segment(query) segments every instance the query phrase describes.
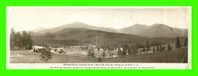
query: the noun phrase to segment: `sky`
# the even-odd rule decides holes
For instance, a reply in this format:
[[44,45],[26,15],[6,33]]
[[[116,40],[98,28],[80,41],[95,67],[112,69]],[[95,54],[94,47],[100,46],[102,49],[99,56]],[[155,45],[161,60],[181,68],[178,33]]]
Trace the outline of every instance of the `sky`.
[[7,26],[9,26],[13,28],[17,31],[21,31],[25,30],[27,31],[44,29],[56,27],[63,25],[68,24],[75,22],[80,22],[95,26],[108,28],[119,29],[131,26],[137,24],[144,24],[149,26],[153,24],[165,24],[171,27],[180,28],[188,28],[189,25],[190,27],[191,21],[191,8],[189,7],[8,7],[7,10]]

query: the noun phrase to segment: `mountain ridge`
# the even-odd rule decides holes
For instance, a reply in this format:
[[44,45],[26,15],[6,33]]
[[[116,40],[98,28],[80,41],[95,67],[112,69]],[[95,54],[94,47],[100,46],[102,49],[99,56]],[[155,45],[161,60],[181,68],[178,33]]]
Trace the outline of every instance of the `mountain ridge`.
[[103,31],[117,33],[121,33],[125,34],[136,35],[145,37],[149,37],[153,38],[154,37],[171,37],[182,36],[186,36],[187,34],[187,29],[174,28],[164,24],[153,24],[149,26],[150,25],[138,24],[137,24],[130,26],[120,29],[115,30],[117,29],[106,28],[102,27],[92,26],[88,24],[80,22],[73,22],[73,23],[62,25],[54,28],[46,29],[39,31],[34,32],[34,34],[41,34],[52,33],[63,30],[64,29],[81,28],[83,28],[93,30]]
[[187,36],[187,29],[173,28],[167,25],[163,24],[153,24],[149,26],[146,26],[146,25],[139,27],[141,26],[134,26],[128,27],[121,29],[121,32],[124,33],[132,34],[146,37],[152,37],[150,38],[157,37],[172,37],[183,36]]

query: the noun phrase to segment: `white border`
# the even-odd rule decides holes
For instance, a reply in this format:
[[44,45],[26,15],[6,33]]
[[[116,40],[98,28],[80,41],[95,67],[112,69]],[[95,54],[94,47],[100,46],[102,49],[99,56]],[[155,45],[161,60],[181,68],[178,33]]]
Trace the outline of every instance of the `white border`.
[[[48,64],[50,63],[27,64],[21,63],[23,64],[15,63],[10,63],[10,39],[11,27],[9,23],[9,19],[11,18],[8,14],[8,13],[11,9],[12,8],[20,7],[27,8],[124,8],[122,9],[127,8],[178,8],[185,7],[183,6],[172,6],[174,7],[166,6],[145,6],[147,7],[139,6],[141,7],[133,6],[129,7],[121,6],[122,7],[114,6],[110,6],[112,7],[106,6],[96,6],[92,7],[92,6],[81,7],[61,6],[62,7],[58,6],[10,6],[6,7],[6,14],[7,14],[6,18],[7,24],[6,22],[7,28],[6,26],[7,32],[6,36],[7,38],[7,43],[6,60],[7,66],[6,64],[7,69],[192,69],[192,48],[191,50],[192,44],[192,8],[191,6],[185,6],[186,7],[184,8],[189,8],[189,13],[188,20],[189,18],[188,35],[188,63],[52,63]],[[111,64],[116,65],[120,64],[120,65],[113,68],[113,66],[103,66],[105,65],[109,65]],[[99,65],[97,66],[88,66],[87,68],[87,65],[93,65],[91,64],[95,65]],[[129,66],[122,66],[124,65],[131,65]],[[73,64],[72,66],[67,66],[70,65]],[[105,67],[103,68],[99,68],[102,67]]]

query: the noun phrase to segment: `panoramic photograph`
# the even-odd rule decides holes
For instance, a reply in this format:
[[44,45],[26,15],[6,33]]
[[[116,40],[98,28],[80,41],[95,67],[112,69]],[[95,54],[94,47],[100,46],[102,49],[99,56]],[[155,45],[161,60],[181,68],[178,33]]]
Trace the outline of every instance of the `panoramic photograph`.
[[189,45],[189,37],[191,26],[190,8],[186,7],[10,7],[7,12],[7,35],[8,39],[7,44],[9,45],[7,51],[7,55],[8,63],[189,63]]

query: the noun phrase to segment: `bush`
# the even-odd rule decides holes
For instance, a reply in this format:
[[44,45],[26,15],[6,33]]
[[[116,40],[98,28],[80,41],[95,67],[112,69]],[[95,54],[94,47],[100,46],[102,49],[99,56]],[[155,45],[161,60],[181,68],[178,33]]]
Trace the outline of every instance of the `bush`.
[[40,52],[40,60],[46,62],[50,59],[52,58],[51,53],[51,52],[46,49],[41,49]]

